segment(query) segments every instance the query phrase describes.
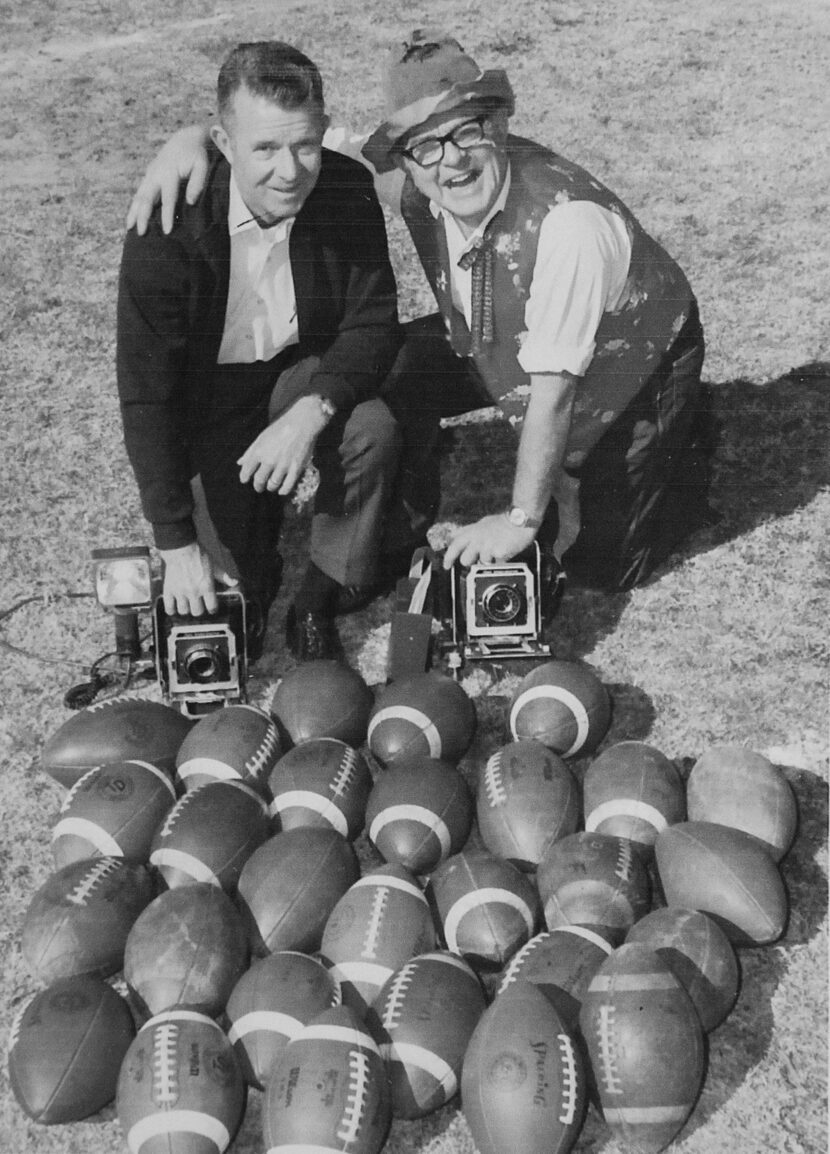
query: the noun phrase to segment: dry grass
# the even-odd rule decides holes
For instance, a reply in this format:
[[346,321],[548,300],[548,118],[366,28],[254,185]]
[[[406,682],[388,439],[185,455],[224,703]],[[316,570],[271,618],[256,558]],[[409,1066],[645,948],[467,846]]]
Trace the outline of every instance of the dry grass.
[[[616,710],[610,739],[643,737],[686,766],[713,742],[739,742],[763,751],[784,768],[798,795],[802,827],[783,868],[793,909],[786,937],[775,947],[741,953],[743,985],[737,1009],[710,1038],[709,1071],[702,1099],[675,1149],[684,1153],[813,1154],[826,1148],[827,677],[828,401],[826,302],[830,285],[823,218],[828,178],[823,104],[827,10],[819,0],[733,4],[631,0],[626,5],[528,0],[415,4],[254,0],[223,10],[209,0],[33,3],[1,6],[7,31],[0,59],[3,242],[0,260],[0,345],[5,449],[0,458],[1,609],[27,593],[85,589],[90,548],[147,539],[121,444],[113,386],[114,289],[126,201],[145,158],[173,127],[208,112],[217,63],[236,40],[277,34],[305,46],[325,69],[333,117],[363,125],[380,107],[377,60],[388,38],[421,23],[449,24],[484,64],[507,67],[520,97],[515,126],[583,163],[620,193],[680,259],[699,293],[709,341],[707,369],[724,423],[714,497],[724,518],[643,589],[610,599],[572,588],[553,629],[557,653],[588,658],[612,688]],[[0,1030],[34,986],[19,957],[18,936],[25,905],[50,868],[49,832],[62,792],[37,770],[41,743],[66,717],[60,698],[79,670],[6,653],[0,678],[2,929],[0,933]],[[86,665],[109,644],[109,624],[91,601],[59,601],[25,608],[4,627],[5,636],[35,653]],[[113,1116],[67,1128],[37,1128],[24,1118],[2,1083],[0,1121],[8,1154],[104,1154],[124,1148]],[[466,483],[486,457],[491,491],[509,482],[509,452],[501,425],[481,425],[459,432],[448,458],[447,522],[471,516],[477,507]],[[464,1120],[452,1106],[420,1123],[395,1124],[390,1154],[471,1154]],[[389,607],[381,602],[343,627],[349,656],[373,682],[382,677]],[[503,740],[506,681],[479,671],[467,680],[482,719],[468,769]],[[412,315],[429,303],[399,226],[391,230],[405,313]],[[285,666],[277,630],[252,686],[263,702]],[[578,1154],[618,1154],[594,1116],[577,1145]],[[237,1150],[260,1149],[254,1100]],[[289,535],[289,577],[302,549],[302,518]],[[826,365],[791,375],[792,366]]]

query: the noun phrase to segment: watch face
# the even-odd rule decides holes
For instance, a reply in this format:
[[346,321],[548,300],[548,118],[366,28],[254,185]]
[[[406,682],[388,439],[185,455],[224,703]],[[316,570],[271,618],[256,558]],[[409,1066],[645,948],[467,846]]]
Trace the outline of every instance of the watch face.
[[518,527],[524,527],[528,519],[527,515],[521,508],[513,507],[508,512],[508,518],[511,523]]

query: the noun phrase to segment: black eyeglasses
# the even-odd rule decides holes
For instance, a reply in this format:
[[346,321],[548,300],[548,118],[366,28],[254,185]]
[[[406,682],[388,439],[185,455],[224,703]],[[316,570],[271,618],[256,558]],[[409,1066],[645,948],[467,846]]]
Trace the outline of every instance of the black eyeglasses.
[[446,144],[451,141],[458,149],[465,150],[481,142],[486,136],[484,126],[488,119],[488,116],[481,116],[456,126],[452,131],[441,137],[430,137],[418,142],[410,148],[399,148],[399,153],[411,159],[421,167],[431,167],[443,160]]

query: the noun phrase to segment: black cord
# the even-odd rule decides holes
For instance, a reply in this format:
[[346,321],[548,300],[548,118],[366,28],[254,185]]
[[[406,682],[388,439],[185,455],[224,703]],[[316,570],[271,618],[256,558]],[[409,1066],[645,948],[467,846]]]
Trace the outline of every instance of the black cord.
[[[21,599],[6,610],[0,611],[0,623],[25,606],[34,603],[48,604],[51,600],[64,599],[89,599],[94,598],[94,594],[87,592],[75,592],[70,591],[50,594],[32,595]],[[0,646],[3,650],[47,664],[82,669],[87,668],[83,663],[67,659],[55,658],[50,658],[15,645],[8,641],[0,634]]]

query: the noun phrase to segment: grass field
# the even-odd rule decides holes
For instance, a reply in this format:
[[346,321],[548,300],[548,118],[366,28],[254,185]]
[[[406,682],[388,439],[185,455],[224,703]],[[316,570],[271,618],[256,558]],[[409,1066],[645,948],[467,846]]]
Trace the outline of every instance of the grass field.
[[[714,385],[722,427],[712,499],[723,519],[693,541],[645,587],[610,599],[574,587],[566,596],[551,639],[558,655],[586,658],[599,670],[615,701],[610,741],[635,737],[657,746],[685,770],[711,744],[730,741],[762,751],[783,769],[797,793],[801,817],[798,839],[782,866],[792,908],[787,935],[773,947],[741,951],[742,988],[737,1008],[709,1038],[708,1073],[701,1099],[673,1149],[683,1154],[821,1154],[827,1147],[827,860],[830,343],[827,322],[830,256],[826,241],[826,48],[830,16],[822,0],[740,2],[636,0],[615,7],[596,0],[400,4],[369,0],[255,0],[224,6],[205,0],[119,2],[32,0],[27,6],[2,4],[0,179],[4,207],[0,256],[0,376],[4,445],[0,460],[0,612],[33,592],[43,597],[0,624],[4,638],[26,652],[3,651],[0,669],[0,895],[0,1033],[36,986],[19,956],[19,932],[27,903],[51,870],[50,832],[63,792],[38,769],[42,742],[66,719],[62,693],[109,644],[111,624],[93,602],[53,596],[89,588],[88,559],[92,547],[149,541],[122,445],[114,389],[114,294],[126,207],[144,163],[171,130],[210,113],[216,69],[227,49],[239,40],[278,36],[303,46],[323,67],[332,119],[364,127],[380,110],[379,60],[389,40],[419,24],[451,26],[482,65],[507,67],[519,97],[514,127],[583,164],[620,194],[681,262],[697,291],[709,341],[705,377]],[[477,515],[509,481],[509,451],[502,425],[487,423],[453,431],[447,462],[445,525]],[[92,1121],[54,1130],[29,1123],[14,1101],[3,1070],[0,1080],[0,1146],[6,1154],[108,1154],[124,1147],[112,1110]],[[472,1154],[463,1116],[452,1105],[419,1123],[395,1123],[389,1154]],[[504,701],[514,683],[477,670],[464,681],[479,707],[479,734],[463,766],[469,773],[505,738]],[[372,684],[382,681],[390,605],[382,601],[342,626],[347,655]],[[404,316],[429,308],[425,287],[399,225],[390,227]],[[277,611],[268,650],[252,682],[252,699],[265,703],[285,668]],[[575,1149],[581,1154],[622,1154],[593,1113]],[[304,512],[288,528],[288,587],[301,557]],[[261,1150],[255,1095],[235,1150]],[[468,484],[487,460],[487,491]]]

